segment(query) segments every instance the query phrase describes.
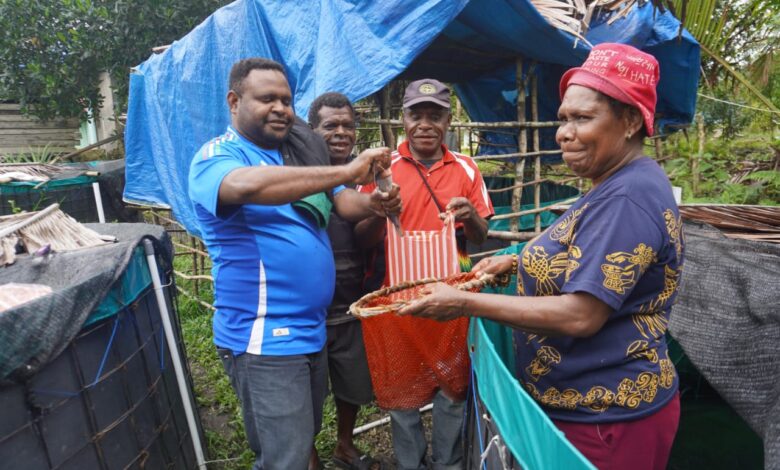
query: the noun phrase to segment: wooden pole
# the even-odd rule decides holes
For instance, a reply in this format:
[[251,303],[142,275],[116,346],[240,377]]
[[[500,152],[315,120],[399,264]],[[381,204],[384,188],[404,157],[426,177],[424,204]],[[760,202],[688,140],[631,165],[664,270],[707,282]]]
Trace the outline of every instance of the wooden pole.
[[517,232],[497,231],[489,230],[486,237],[494,239],[510,241],[514,242],[523,241],[527,241],[532,239],[538,234],[526,232]]
[[[521,124],[526,122],[525,82],[523,78],[523,59],[519,56],[516,62],[517,115],[517,121]],[[515,165],[515,188],[512,192],[512,212],[520,212],[522,203],[522,186],[524,175],[525,158],[519,158]],[[527,152],[527,136],[525,128],[521,127],[518,134],[518,153],[523,153]],[[510,232],[519,232],[519,218],[512,218],[510,221]],[[512,241],[512,245],[518,242]]]
[[656,137],[652,139],[654,143],[656,162],[660,162],[664,161],[662,143],[660,137]]
[[109,137],[95,143],[82,148],[75,151],[62,156],[58,156],[50,161],[49,164],[54,164],[61,160],[68,160],[83,153],[115,141],[121,138],[124,135],[120,133]]
[[[459,122],[461,120],[462,110],[462,104],[458,96],[455,94],[456,112],[456,118]],[[456,150],[457,152],[461,152],[462,140],[462,127],[456,127],[455,133],[457,138],[458,146]]]
[[196,238],[190,235],[190,242],[192,249],[192,272],[195,277],[193,279],[194,291],[196,296],[200,296],[199,281],[198,277],[201,273],[198,265],[199,257],[196,251],[198,249],[197,244]]
[[[523,128],[527,129],[544,128],[557,128],[563,123],[559,121],[533,122],[534,121],[502,121],[500,122],[451,122],[450,127],[485,129],[519,129]],[[367,119],[362,121],[363,124],[386,124],[397,127],[402,127],[402,121],[397,119]]]
[[471,129],[469,129],[468,132],[468,137],[469,155],[473,157],[475,154],[475,152],[473,148],[473,133]]
[[519,152],[515,153],[492,155],[485,155],[473,157],[471,157],[475,160],[496,160],[513,158],[522,157],[533,157],[545,155],[557,155],[561,154],[561,150],[541,150],[537,151],[521,153]]
[[[538,96],[537,77],[535,73],[531,78],[532,110],[532,121],[537,122],[539,117],[538,112]],[[534,184],[534,208],[539,209],[541,205],[541,182]],[[537,181],[541,180],[541,155],[534,156],[534,180]],[[533,152],[540,152],[540,139],[539,128],[533,128]],[[541,212],[535,215],[535,233],[541,233]]]
[[699,169],[699,162],[702,157],[703,159],[705,144],[705,132],[703,118],[702,114],[700,112],[696,117],[698,133],[698,154],[691,153],[691,158],[692,192],[694,197],[698,195],[700,178]]
[[380,123],[379,121],[382,136],[385,145],[392,149],[396,149],[394,133],[391,126],[394,124],[403,124],[399,121],[395,122],[389,119],[390,115],[389,91],[390,83],[388,83],[380,92],[375,95],[379,109],[381,118]]

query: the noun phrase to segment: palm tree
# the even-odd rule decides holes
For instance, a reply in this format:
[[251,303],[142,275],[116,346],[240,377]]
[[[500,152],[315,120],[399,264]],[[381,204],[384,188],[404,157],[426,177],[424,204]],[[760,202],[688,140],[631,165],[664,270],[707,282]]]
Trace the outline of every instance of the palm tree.
[[780,49],[780,31],[778,19],[780,12],[780,3],[776,0],[745,0],[735,1],[701,0],[694,1],[682,0],[654,0],[654,4],[660,8],[668,7],[700,44],[701,49],[710,60],[703,62],[704,78],[707,85],[711,87],[724,70],[728,77],[742,85],[761,102],[771,110],[780,113],[780,109],[755,85],[755,73],[752,80],[739,71],[737,67],[752,70],[771,67],[773,57]]

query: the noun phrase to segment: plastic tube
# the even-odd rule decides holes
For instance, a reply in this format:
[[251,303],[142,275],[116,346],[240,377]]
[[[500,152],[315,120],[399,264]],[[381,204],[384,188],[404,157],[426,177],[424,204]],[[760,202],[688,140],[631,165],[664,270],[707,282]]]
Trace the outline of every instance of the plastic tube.
[[95,200],[98,214],[98,219],[99,223],[105,223],[105,219],[104,210],[102,202],[102,197],[100,191],[99,182],[93,182],[92,185]]
[[174,334],[172,320],[164,297],[163,290],[158,270],[153,243],[146,238],[143,243],[149,269],[152,279],[155,295],[160,312],[164,331],[171,355],[175,373],[185,413],[187,423],[195,452],[196,461],[199,469],[206,469],[205,460],[200,438],[199,429],[195,420],[194,410],[187,382],[184,375],[183,363],[177,346],[177,342]]

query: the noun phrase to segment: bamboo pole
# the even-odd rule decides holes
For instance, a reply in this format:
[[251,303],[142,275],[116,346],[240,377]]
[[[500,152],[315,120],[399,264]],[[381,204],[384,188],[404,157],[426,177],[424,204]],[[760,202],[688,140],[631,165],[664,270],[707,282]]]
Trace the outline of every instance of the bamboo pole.
[[[522,125],[526,119],[525,82],[523,78],[523,61],[522,57],[518,57],[516,61],[517,116],[518,124]],[[522,187],[518,186],[523,183],[525,158],[519,158],[515,164],[515,188],[512,192],[512,198],[511,203],[512,211],[516,213],[520,212],[522,201]],[[518,135],[518,153],[521,154],[527,152],[527,136],[525,127],[520,127]],[[510,219],[510,232],[519,232],[519,218],[515,217]],[[518,242],[512,241],[513,246]]]
[[[531,77],[531,93],[532,101],[531,105],[532,111],[532,121],[538,122],[538,102],[537,77],[534,73]],[[534,208],[539,209],[541,205],[541,182],[534,184]],[[540,139],[539,128],[533,128],[532,134],[533,140],[533,151],[538,153],[540,150]],[[534,160],[534,180],[537,181],[541,180],[541,156],[537,156]],[[535,232],[541,233],[541,213],[536,213],[534,222]]]

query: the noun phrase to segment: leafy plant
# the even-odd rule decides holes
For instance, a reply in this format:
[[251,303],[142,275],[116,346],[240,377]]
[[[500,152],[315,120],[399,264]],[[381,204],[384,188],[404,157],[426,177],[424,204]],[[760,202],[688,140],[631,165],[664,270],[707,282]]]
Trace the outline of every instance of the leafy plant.
[[[673,185],[683,187],[683,202],[712,202],[730,204],[761,204],[780,205],[780,173],[775,169],[777,164],[777,141],[773,142],[761,135],[751,135],[731,141],[725,138],[710,138],[706,144],[702,155],[698,157],[698,141],[679,134],[667,142],[667,152],[675,156],[664,164]],[[693,170],[697,165],[698,185],[693,182],[697,177]]]
[[55,159],[61,153],[52,150],[52,149],[49,143],[42,147],[29,148],[27,153],[13,154],[9,154],[0,156],[0,163],[48,163]]
[[21,102],[24,111],[44,119],[59,117],[86,117],[88,107],[96,112],[103,98],[99,92],[99,72],[108,71],[111,75],[116,91],[119,110],[126,106],[130,67],[137,65],[150,55],[152,47],[167,44],[185,34],[212,12],[228,2],[221,0],[0,0],[0,99]]

